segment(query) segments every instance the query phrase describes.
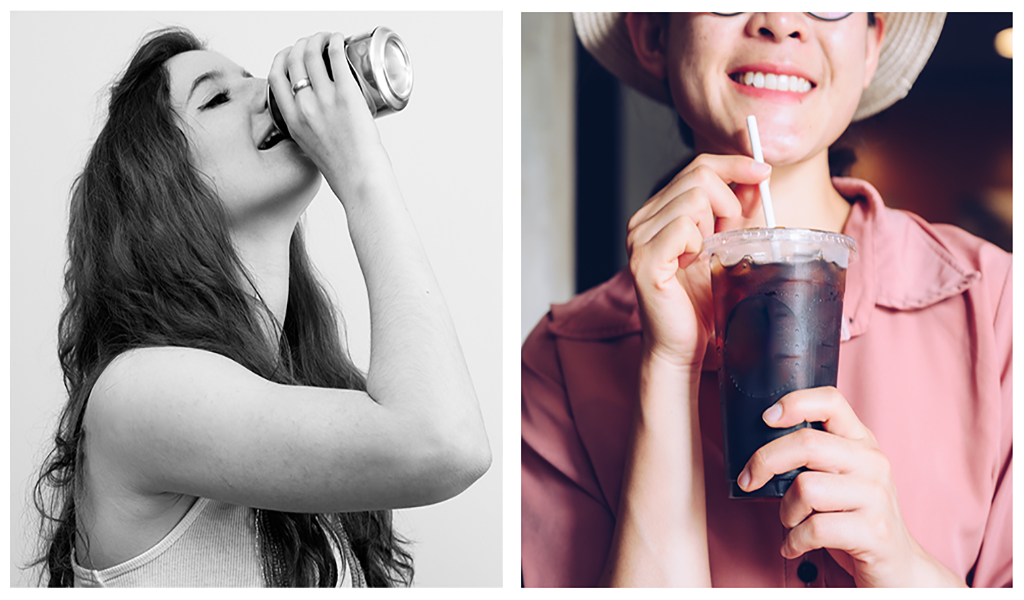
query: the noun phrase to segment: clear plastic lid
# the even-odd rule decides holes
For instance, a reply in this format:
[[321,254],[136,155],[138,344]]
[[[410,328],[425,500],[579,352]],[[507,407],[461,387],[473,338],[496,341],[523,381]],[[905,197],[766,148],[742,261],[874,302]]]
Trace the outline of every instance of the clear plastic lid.
[[779,227],[736,230],[718,233],[704,240],[702,250],[717,258],[722,265],[729,266],[736,264],[745,257],[749,257],[753,262],[761,264],[776,262],[799,262],[822,259],[844,268],[857,257],[856,242],[850,237],[832,232],[804,229],[793,229]]

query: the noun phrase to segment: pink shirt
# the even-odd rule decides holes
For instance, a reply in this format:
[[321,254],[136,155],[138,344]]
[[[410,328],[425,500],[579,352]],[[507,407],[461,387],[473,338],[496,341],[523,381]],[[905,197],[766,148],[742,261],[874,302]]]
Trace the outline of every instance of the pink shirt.
[[[953,226],[928,224],[918,216],[885,207],[877,191],[864,181],[838,177],[832,182],[841,195],[856,200],[843,232],[857,241],[860,257],[848,270],[844,314],[848,326],[841,347],[838,387],[890,460],[902,515],[910,532],[925,550],[973,586],[1012,586],[1012,302],[1011,255]],[[522,347],[522,568],[526,586],[595,586],[608,554],[619,499],[632,407],[637,403],[641,331],[632,279],[627,271],[553,309],[532,332]],[[804,578],[816,570],[811,586],[853,586],[853,579],[822,549],[790,561],[778,553],[786,532],[779,519],[778,503],[727,500],[717,387],[703,385],[699,405],[705,471],[710,567],[714,587],[804,587],[796,569],[807,559],[817,568],[802,567]],[[716,372],[705,370],[704,377],[717,378]]]

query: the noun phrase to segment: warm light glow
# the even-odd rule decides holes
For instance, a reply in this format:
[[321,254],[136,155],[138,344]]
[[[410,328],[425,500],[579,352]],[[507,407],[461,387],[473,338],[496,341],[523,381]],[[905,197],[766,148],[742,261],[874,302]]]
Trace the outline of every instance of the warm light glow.
[[997,53],[1006,58],[1012,59],[1012,28],[1008,28],[1001,31],[996,35],[994,43]]

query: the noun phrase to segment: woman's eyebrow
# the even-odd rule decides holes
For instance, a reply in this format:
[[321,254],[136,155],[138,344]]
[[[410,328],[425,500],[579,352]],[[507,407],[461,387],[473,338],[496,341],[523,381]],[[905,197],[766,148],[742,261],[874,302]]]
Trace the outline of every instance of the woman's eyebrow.
[[[220,69],[213,69],[203,73],[196,78],[192,84],[186,100],[186,104],[191,101],[192,96],[198,87],[205,82],[225,77],[224,71]],[[244,78],[253,78],[252,74],[243,68],[240,75]]]
[[198,76],[193,82],[186,100],[186,104],[191,101],[191,99],[196,89],[205,82],[215,79],[223,77],[224,75],[223,71],[219,69],[215,69],[213,70],[207,71]]

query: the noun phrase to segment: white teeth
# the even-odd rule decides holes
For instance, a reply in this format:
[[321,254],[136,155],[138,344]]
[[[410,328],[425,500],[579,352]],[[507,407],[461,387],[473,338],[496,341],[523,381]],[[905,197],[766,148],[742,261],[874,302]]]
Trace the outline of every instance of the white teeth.
[[267,145],[278,136],[281,135],[279,130],[274,124],[271,128],[265,137],[260,143],[258,147],[261,150],[266,149]]
[[752,72],[746,72],[736,78],[736,79],[746,85],[755,87],[780,91],[797,92],[808,92],[812,87],[809,81],[801,77],[786,75],[780,75],[772,73]]

